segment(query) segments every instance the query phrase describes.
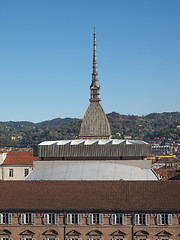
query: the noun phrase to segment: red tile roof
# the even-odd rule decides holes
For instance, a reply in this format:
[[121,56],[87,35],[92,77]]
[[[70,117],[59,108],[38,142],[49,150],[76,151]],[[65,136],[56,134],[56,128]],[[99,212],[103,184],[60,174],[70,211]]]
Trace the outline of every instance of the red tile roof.
[[3,165],[20,165],[22,164],[25,165],[23,164],[32,165],[34,160],[35,161],[39,160],[39,158],[38,157],[34,157],[33,155],[33,151],[8,151],[7,154],[5,161],[4,160]]
[[0,200],[0,211],[30,211],[51,210],[49,211],[58,210],[62,211],[65,210],[85,210],[89,211],[98,210],[117,210],[132,211],[130,210],[139,211],[169,211],[180,212],[180,181],[0,181],[0,191],[1,195]]
[[163,180],[168,180],[168,173],[167,169],[153,169],[156,173],[156,175],[157,173],[159,177],[160,177],[164,176]]

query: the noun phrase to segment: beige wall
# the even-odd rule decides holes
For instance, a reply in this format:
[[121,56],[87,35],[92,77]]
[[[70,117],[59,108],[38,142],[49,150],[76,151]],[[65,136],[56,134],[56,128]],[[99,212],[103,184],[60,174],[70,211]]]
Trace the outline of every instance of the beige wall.
[[[146,226],[142,225],[134,226],[134,230],[132,230],[132,221],[131,214],[128,214],[127,219],[127,225],[121,226],[123,225],[111,225],[111,214],[104,214],[104,221],[103,225],[87,225],[87,218],[88,214],[82,214],[82,225],[70,225],[64,226],[64,214],[60,213],[59,218],[59,225],[43,225],[43,213],[36,213],[36,225],[19,225],[20,213],[13,213],[12,220],[12,225],[6,225],[0,224],[0,233],[4,228],[11,232],[10,236],[15,240],[20,240],[22,231],[29,230],[35,233],[31,236],[23,236],[26,237],[33,237],[37,240],[41,240],[45,239],[45,235],[42,234],[48,230],[54,230],[58,232],[57,238],[60,240],[64,240],[64,231],[66,234],[66,238],[74,238],[79,236],[75,235],[68,234],[70,231],[75,230],[79,232],[80,234],[79,238],[82,238],[82,240],[87,240],[90,238],[102,238],[105,240],[110,240],[113,238],[121,238],[122,236],[115,236],[113,237],[112,233],[119,230],[127,234],[123,237],[128,240],[132,240],[132,231],[136,232],[143,230],[149,233],[148,239],[152,240],[156,240],[160,238],[156,235],[162,231],[166,231],[172,234],[170,239],[175,240],[180,240],[180,236],[178,236],[180,232],[180,227],[179,222],[180,214],[173,214],[172,218],[173,220],[171,226],[159,226],[155,224],[155,220],[156,216],[155,214],[150,214],[150,225]],[[88,233],[94,230],[98,230],[102,232],[102,236],[99,235],[89,236]],[[140,238],[144,238],[142,237],[134,236],[134,240]],[[6,237],[1,235],[0,235],[0,237]]]
[[[14,165],[1,165],[0,168],[0,180],[24,180],[25,177],[24,173],[25,175],[25,169],[29,169],[29,173],[31,173],[33,169],[32,165],[18,165],[20,166]],[[10,177],[9,174],[9,169],[13,169],[13,177]]]

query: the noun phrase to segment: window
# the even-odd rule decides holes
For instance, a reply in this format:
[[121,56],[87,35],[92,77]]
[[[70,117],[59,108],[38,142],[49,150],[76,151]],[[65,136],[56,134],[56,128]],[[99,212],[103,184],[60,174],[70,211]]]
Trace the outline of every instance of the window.
[[59,240],[59,238],[45,238],[47,239],[43,239],[46,240]]
[[172,214],[157,214],[157,225],[172,225]]
[[138,239],[140,238],[136,239],[137,240],[149,240],[151,239],[143,238]]
[[21,240],[37,240],[34,238],[28,237],[26,238],[21,238]]
[[101,238],[90,238],[87,240],[104,240]]
[[[25,213],[21,214],[21,224],[35,224],[35,214],[33,213]],[[30,240],[27,238],[26,238],[26,239]]]
[[113,225],[118,224],[122,225],[126,225],[126,214],[122,214],[116,213],[117,214],[112,214],[111,217],[111,224]]
[[67,238],[67,240],[82,240],[82,238]]
[[150,216],[151,215],[147,214],[141,213],[143,214],[135,214],[135,225],[149,225],[150,220]]
[[82,224],[82,215],[80,214],[74,213],[76,214],[67,214],[67,224]]
[[24,176],[27,177],[25,176],[29,175],[29,169],[24,169]]
[[59,214],[51,213],[49,214],[44,214],[44,224],[58,224]]
[[[124,238],[114,238],[111,240],[127,240]],[[136,238],[136,240],[137,240],[137,239]],[[146,238],[146,240],[147,240],[147,239]]]
[[2,240],[12,240],[12,238],[7,237],[4,237],[0,238]]
[[97,213],[92,213],[94,214],[89,214],[88,219],[89,224],[91,225],[92,224],[103,225],[103,214]]
[[13,169],[9,169],[9,177],[13,177]]
[[169,238],[162,238],[160,239],[156,239],[159,240],[173,240]]
[[21,240],[37,240],[34,238],[28,237],[26,238],[21,238]]
[[12,214],[10,213],[0,213],[0,224],[12,224]]

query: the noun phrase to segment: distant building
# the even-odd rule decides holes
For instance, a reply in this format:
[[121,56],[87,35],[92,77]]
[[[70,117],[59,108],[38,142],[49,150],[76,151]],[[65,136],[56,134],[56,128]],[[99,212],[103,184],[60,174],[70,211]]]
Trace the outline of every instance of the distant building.
[[153,144],[152,147],[152,152],[155,156],[156,155],[160,153],[169,154],[167,153],[172,153],[172,147],[168,145],[162,146],[161,146],[158,144]]
[[37,161],[39,159],[35,157],[34,157],[32,151],[10,151],[6,152],[0,152],[0,180],[23,180],[32,172],[33,168],[33,161]]

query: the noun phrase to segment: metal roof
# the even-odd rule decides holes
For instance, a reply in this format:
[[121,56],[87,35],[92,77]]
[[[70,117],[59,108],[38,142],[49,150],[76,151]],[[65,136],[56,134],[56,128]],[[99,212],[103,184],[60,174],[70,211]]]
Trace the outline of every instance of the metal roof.
[[107,180],[105,181],[112,180],[122,180],[120,179],[127,180],[158,180],[156,173],[152,169],[148,169],[137,167],[125,165],[117,162],[105,161],[75,161],[77,162],[68,161],[66,162],[59,162],[59,164],[54,164],[47,167],[42,168],[33,171],[30,175],[26,177],[26,180],[67,180],[65,181],[72,180]]
[[91,139],[87,140],[81,139],[77,139],[79,140],[63,140],[49,141],[45,141],[39,144],[40,145],[105,145],[109,144],[113,145],[117,144],[149,144],[144,141],[138,140],[134,140],[116,139]]

